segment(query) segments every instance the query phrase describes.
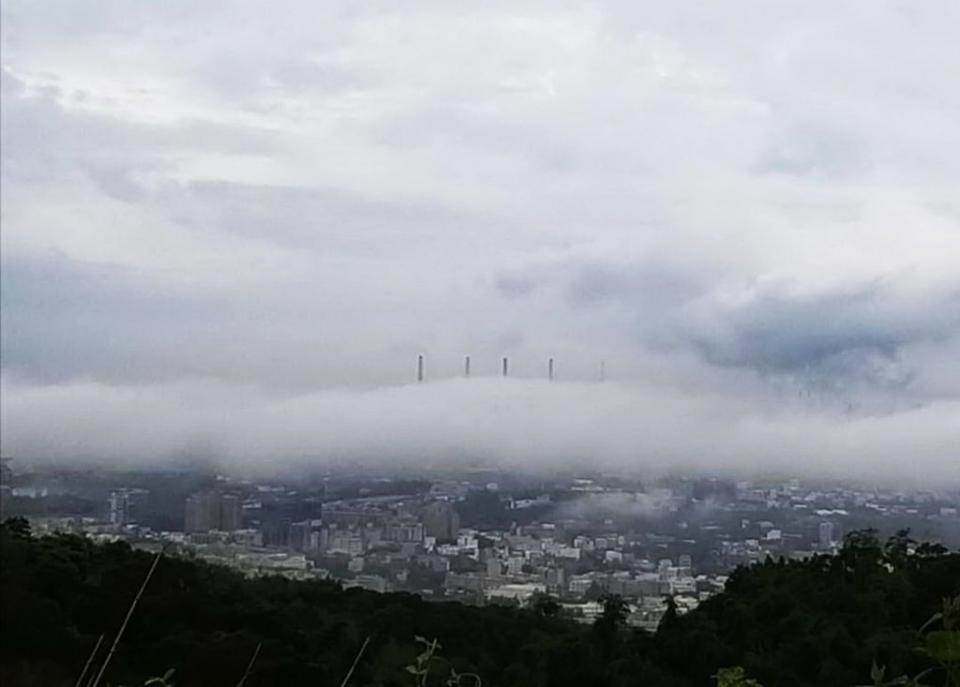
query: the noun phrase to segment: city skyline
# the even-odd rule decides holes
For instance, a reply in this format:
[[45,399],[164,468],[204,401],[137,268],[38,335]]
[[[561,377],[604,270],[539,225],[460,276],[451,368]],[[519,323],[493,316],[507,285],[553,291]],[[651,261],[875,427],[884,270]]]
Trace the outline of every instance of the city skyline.
[[741,687],[960,684],[960,2],[956,0],[729,0],[491,0],[480,3],[378,0],[0,0],[0,684],[7,685],[349,685]]

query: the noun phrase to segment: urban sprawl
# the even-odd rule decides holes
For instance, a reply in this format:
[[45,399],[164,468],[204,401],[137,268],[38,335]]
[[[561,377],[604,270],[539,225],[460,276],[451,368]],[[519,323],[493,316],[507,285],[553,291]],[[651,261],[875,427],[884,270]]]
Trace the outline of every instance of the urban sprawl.
[[[845,533],[870,525],[889,532],[909,528],[914,536],[956,544],[960,536],[957,493],[912,492],[834,485],[807,485],[798,480],[762,483],[711,478],[664,478],[648,482],[596,474],[544,479],[486,471],[415,480],[370,476],[328,475],[282,483],[214,477],[204,480],[174,472],[157,475],[132,474],[131,485],[116,485],[122,474],[44,470],[14,471],[14,461],[4,460],[1,493],[4,515],[27,515],[35,532],[71,531],[102,541],[125,540],[136,548],[185,556],[234,568],[249,576],[272,574],[297,579],[336,579],[346,586],[378,591],[410,591],[427,598],[489,604],[528,605],[551,594],[566,614],[589,623],[603,611],[603,595],[616,594],[629,603],[629,624],[655,630],[670,598],[682,614],[723,589],[729,573],[738,565],[778,558],[796,559],[836,551]],[[163,478],[164,499],[150,484]]]

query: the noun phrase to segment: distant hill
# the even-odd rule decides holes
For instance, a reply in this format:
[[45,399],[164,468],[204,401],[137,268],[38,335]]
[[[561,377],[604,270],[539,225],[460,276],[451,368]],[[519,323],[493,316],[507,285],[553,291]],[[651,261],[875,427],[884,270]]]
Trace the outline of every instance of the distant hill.
[[[556,605],[541,597],[532,609],[467,606],[450,602],[426,602],[411,594],[377,594],[356,589],[343,590],[334,582],[295,582],[277,577],[247,579],[231,570],[179,558],[162,557],[101,684],[138,685],[173,668],[175,685],[237,686],[259,644],[260,650],[244,685],[340,685],[368,637],[350,680],[351,685],[477,684],[471,676],[449,683],[450,672],[478,675],[485,686],[608,685],[714,685],[718,669],[735,665],[767,687],[869,684],[872,662],[886,666],[886,676],[917,675],[936,663],[917,649],[925,640],[919,628],[942,608],[944,598],[960,594],[960,556],[935,545],[915,545],[902,534],[882,544],[868,532],[856,532],[837,556],[821,556],[806,562],[770,562],[736,570],[725,591],[683,617],[669,611],[656,635],[626,628],[617,599],[608,598],[606,615],[591,627],[557,616]],[[32,537],[23,520],[8,520],[0,529],[0,685],[74,685],[99,635],[105,634],[102,659],[153,559],[123,543],[98,545],[77,536]],[[946,672],[930,672],[924,684],[946,685]],[[440,642],[430,659],[417,636]]]

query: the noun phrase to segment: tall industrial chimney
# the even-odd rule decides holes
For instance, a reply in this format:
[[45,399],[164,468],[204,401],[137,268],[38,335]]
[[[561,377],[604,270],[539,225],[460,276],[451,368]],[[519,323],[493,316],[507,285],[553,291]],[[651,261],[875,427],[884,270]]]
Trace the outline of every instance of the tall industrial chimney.
[[600,364],[599,373],[599,381],[603,382],[604,380],[605,382],[605,361],[601,360]]
[[424,378],[424,356],[422,355],[418,355],[417,378],[417,382],[423,382]]
[[466,355],[464,363],[464,376],[468,378],[470,377],[471,369],[471,360],[469,355]]
[[551,356],[548,360],[548,377],[549,381],[553,381],[554,377],[554,360]]
[[508,374],[508,359],[509,358],[505,357],[502,360],[502,376],[507,378]]

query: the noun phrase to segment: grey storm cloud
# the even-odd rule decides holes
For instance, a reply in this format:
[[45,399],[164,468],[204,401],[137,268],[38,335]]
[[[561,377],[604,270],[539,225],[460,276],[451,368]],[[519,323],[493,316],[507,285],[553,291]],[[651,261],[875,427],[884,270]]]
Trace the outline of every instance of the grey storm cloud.
[[960,292],[935,293],[907,299],[885,294],[882,286],[868,286],[851,292],[846,290],[798,297],[776,291],[760,293],[720,315],[726,330],[716,338],[696,338],[694,342],[708,360],[720,364],[751,366],[763,370],[800,370],[825,364],[849,353],[874,354],[893,359],[908,345],[928,341],[946,341],[960,333]]
[[[742,9],[646,2],[371,5],[333,2],[230,3],[37,3],[3,2],[0,116],[3,451],[28,459],[138,460],[193,456],[268,468],[320,460],[490,461],[538,467],[581,460],[640,469],[776,470],[902,476],[904,453],[917,456],[911,467],[942,478],[955,466],[960,375],[960,132],[960,95],[949,76],[960,71],[954,35],[960,12],[953,1],[847,8],[831,3],[750,3]],[[410,385],[419,354],[426,355],[428,384]],[[510,357],[511,380],[495,380],[502,356]],[[558,384],[544,384],[547,358],[555,359]],[[466,354],[475,379],[458,381]],[[608,382],[596,384],[602,360]]]
[[[559,281],[567,280],[566,296],[576,308],[596,308],[612,303],[630,320],[643,344],[663,350],[693,349],[710,365],[748,368],[763,374],[785,373],[828,376],[841,381],[848,377],[864,377],[870,360],[883,359],[892,363],[899,362],[905,349],[923,343],[945,344],[960,335],[960,287],[953,279],[921,293],[906,293],[895,283],[886,284],[875,280],[865,284],[846,285],[810,293],[792,291],[789,284],[742,285],[733,298],[716,289],[716,284],[700,272],[664,269],[664,265],[648,260],[614,267],[604,264],[568,265],[554,269]],[[874,382],[893,381],[878,370]]]

